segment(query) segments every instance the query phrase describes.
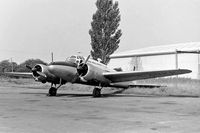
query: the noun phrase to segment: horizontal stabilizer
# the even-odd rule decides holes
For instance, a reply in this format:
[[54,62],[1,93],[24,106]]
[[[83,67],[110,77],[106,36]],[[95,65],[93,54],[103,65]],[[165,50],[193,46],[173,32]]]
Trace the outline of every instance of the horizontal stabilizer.
[[121,82],[117,83],[112,83],[108,86],[110,87],[114,87],[127,89],[131,87],[132,88],[156,88],[165,87],[167,86],[152,84],[133,84],[132,82],[126,83],[128,82]]
[[159,85],[155,85],[141,84],[137,84],[133,85],[129,85],[129,87],[136,88],[154,88],[167,87],[165,86]]

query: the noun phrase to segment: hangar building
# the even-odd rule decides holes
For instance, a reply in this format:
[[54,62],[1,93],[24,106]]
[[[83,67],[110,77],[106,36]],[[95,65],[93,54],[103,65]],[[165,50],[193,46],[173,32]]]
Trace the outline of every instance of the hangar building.
[[196,79],[200,79],[200,42],[192,42],[190,43],[184,43],[167,45],[159,46],[148,47],[140,49],[121,52],[113,54],[109,57],[111,58],[110,63],[107,65],[112,68],[119,68],[121,67],[123,71],[138,71],[155,70],[176,69],[180,68],[183,69],[188,69],[192,70],[192,73],[181,75],[180,76],[180,77],[184,77]]

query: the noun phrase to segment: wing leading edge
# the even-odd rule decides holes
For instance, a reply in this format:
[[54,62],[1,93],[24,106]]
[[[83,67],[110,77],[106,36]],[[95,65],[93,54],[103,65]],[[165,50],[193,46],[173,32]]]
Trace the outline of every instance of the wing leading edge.
[[183,74],[192,72],[191,70],[185,69],[175,69],[173,70],[167,70],[151,71],[139,71],[123,72],[109,72],[103,73],[103,75],[114,83],[115,82],[120,82],[129,81],[145,79],[152,78],[168,76]]

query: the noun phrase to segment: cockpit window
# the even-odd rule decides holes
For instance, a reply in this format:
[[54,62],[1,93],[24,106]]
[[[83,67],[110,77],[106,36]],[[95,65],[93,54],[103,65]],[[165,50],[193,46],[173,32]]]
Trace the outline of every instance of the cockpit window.
[[84,61],[84,57],[80,56],[73,56],[75,55],[71,56],[70,57],[66,59],[66,61],[70,61],[74,63],[79,64],[83,62]]

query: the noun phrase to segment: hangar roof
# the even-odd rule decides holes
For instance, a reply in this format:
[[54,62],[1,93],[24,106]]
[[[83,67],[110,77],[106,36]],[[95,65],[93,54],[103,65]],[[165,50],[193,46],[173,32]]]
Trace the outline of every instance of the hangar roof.
[[129,57],[144,56],[148,56],[163,55],[179,53],[200,53],[200,42],[191,42],[189,43],[181,43],[168,45],[160,46],[155,46],[143,48],[135,50],[126,51],[117,53],[111,55],[110,58],[124,58]]

